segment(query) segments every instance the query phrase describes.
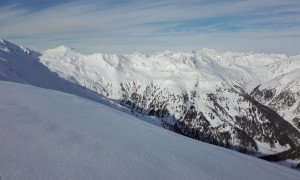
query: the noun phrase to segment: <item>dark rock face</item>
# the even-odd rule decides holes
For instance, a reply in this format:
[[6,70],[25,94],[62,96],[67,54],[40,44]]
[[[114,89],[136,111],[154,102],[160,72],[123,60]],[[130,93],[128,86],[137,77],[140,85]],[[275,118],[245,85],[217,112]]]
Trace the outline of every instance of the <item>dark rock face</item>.
[[270,108],[261,104],[252,98],[248,95],[244,96],[250,101],[256,105],[260,114],[264,114],[265,115],[260,118],[264,121],[268,119],[271,127],[273,128],[267,133],[272,133],[276,136],[278,141],[280,145],[286,144],[286,143],[290,145],[293,149],[293,147],[298,147],[299,145],[299,140],[300,134],[298,130],[285,120],[273,110]]
[[300,117],[295,117],[293,120],[294,123],[299,130],[300,130]]
[[300,112],[300,92],[294,92],[289,89],[286,89],[276,93],[276,89],[260,89],[260,86],[258,86],[251,92],[251,96],[258,101],[274,110],[278,113],[284,115],[286,112],[291,111],[293,119],[289,119],[292,125],[300,130],[299,122]]
[[276,110],[282,110],[287,109],[292,106],[293,106],[296,101],[296,97],[295,96],[292,92],[288,91],[282,91],[284,92],[280,92],[280,94],[274,98],[271,102],[269,106]]
[[255,87],[251,93],[252,96],[257,97],[264,97],[260,99],[262,100],[260,101],[262,101],[266,102],[272,100],[270,99],[274,98],[275,94],[275,90],[273,89],[269,89],[259,90],[259,87],[261,86],[257,86],[256,89]]
[[[299,147],[291,148],[291,149],[277,154],[271,155],[269,155],[261,157],[261,159],[267,160],[272,162],[276,162],[288,159],[298,159],[300,156],[300,147],[298,146]],[[300,164],[293,168],[299,168],[300,166],[299,166]]]
[[[229,88],[220,88],[214,93],[207,94],[206,96],[200,96],[196,89],[188,93],[183,93],[179,95],[168,93],[163,89],[156,85],[147,85],[143,92],[141,86],[136,83],[132,83],[131,88],[123,88],[123,99],[119,100],[119,103],[129,108],[134,112],[141,113],[146,116],[154,116],[161,119],[163,127],[186,136],[205,142],[249,154],[258,153],[259,149],[257,143],[263,143],[268,145],[271,149],[276,150],[276,144],[282,146],[288,145],[293,148],[297,148],[299,145],[300,133],[291,125],[282,118],[272,109],[263,105],[244,92],[241,88],[237,87]],[[274,90],[260,92],[256,87],[256,93],[266,96],[268,100],[274,97]],[[279,101],[285,104],[294,103],[292,97],[285,101],[283,96]],[[203,100],[206,105],[206,109],[202,109],[198,106]],[[130,86],[122,83],[122,87]]]

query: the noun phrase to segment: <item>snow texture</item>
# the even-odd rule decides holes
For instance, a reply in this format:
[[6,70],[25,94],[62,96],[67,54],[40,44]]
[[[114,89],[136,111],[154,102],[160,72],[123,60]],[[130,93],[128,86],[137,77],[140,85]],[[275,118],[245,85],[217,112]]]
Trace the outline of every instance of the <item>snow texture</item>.
[[95,102],[72,95],[60,92],[17,83],[0,81],[0,175],[2,179],[52,179],[173,179],[281,179],[300,179],[300,172],[272,163],[222,148],[197,141],[174,133],[142,121],[133,117]]
[[[40,87],[61,91],[96,101],[119,110],[130,112],[130,110],[118,104],[118,100],[122,99],[124,94],[130,98],[135,93],[149,98],[146,102],[144,114],[147,114],[152,101],[159,103],[169,99],[170,103],[166,107],[173,116],[178,119],[184,115],[181,111],[175,108],[184,105],[188,107],[193,106],[204,113],[213,128],[225,126],[219,131],[230,132],[236,126],[234,121],[225,116],[215,117],[212,121],[209,117],[215,107],[207,98],[207,94],[213,93],[221,99],[226,99],[222,102],[217,102],[224,107],[228,107],[228,114],[232,116],[248,116],[249,102],[240,102],[240,96],[225,89],[238,86],[249,93],[260,84],[259,89],[275,89],[275,94],[279,95],[287,90],[293,94],[296,100],[292,106],[277,107],[280,98],[274,98],[267,102],[259,101],[266,105],[275,104],[276,111],[294,125],[295,118],[300,116],[300,100],[299,95],[300,85],[299,80],[300,56],[292,56],[273,54],[240,53],[228,52],[222,53],[209,49],[204,49],[198,52],[176,53],[168,51],[151,55],[136,53],[128,55],[109,54],[101,54],[85,55],[73,49],[62,46],[39,53],[20,46],[15,45],[5,40],[0,40],[0,80],[10,81],[34,85]],[[268,143],[255,140],[260,154],[272,154],[288,150],[291,146],[276,143],[272,146]],[[161,126],[161,119],[147,116],[139,116],[139,118],[156,125]],[[176,97],[195,92],[194,102],[184,102]],[[239,147],[240,143],[233,137],[231,144]],[[195,127],[199,126],[196,121],[191,123]],[[217,92],[219,88],[226,91]],[[150,98],[150,92],[155,94]],[[260,118],[255,113],[255,117]],[[169,124],[174,123],[170,120]]]

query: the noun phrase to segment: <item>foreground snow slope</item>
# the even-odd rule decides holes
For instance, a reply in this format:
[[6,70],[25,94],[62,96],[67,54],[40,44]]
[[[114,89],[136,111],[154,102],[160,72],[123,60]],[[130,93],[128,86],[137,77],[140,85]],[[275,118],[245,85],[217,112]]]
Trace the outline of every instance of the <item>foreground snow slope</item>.
[[296,171],[265,161],[191,139],[171,132],[139,120],[133,117],[100,104],[72,95],[22,84],[0,81],[0,175],[2,179],[139,179],[300,179],[300,173]]

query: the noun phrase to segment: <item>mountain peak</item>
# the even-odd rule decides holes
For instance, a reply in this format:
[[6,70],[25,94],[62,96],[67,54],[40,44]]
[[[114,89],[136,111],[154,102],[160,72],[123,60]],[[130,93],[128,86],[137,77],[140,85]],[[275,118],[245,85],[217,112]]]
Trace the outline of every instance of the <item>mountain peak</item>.
[[65,45],[60,45],[62,46],[59,46],[55,48],[46,50],[45,53],[46,54],[50,54],[63,55],[68,54],[72,54],[76,53],[75,54],[79,53],[76,49],[64,46]]
[[1,47],[8,47],[6,48],[10,47],[14,47],[12,46],[18,47],[19,47],[19,46],[12,43],[3,39],[0,39],[0,43]]
[[17,45],[11,42],[7,41],[3,39],[0,39],[0,50],[8,53],[10,52],[14,52],[18,54],[22,54],[26,56],[36,56],[40,53],[38,53],[27,48],[26,47]]
[[64,51],[75,50],[72,48],[70,48],[63,45],[61,45],[57,47],[52,49],[52,50],[59,51]]
[[4,44],[4,40],[0,38],[0,43],[3,44]]

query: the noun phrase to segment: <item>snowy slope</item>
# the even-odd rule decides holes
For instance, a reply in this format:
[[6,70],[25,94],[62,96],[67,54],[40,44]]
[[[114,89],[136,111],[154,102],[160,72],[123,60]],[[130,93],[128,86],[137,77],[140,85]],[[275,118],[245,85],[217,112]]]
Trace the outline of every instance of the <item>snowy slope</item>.
[[[124,95],[124,91],[129,97],[136,88],[140,95],[146,90],[149,85],[153,86],[157,86],[165,92],[161,92],[166,96],[170,94],[179,95],[195,90],[196,86],[201,87],[196,90],[198,94],[202,94],[216,93],[217,88],[230,88],[234,86],[241,87],[245,92],[249,93],[257,86],[268,82],[279,76],[295,71],[300,68],[300,56],[290,56],[277,54],[233,53],[234,52],[219,53],[210,49],[204,49],[198,52],[182,53],[165,52],[152,55],[137,53],[129,55],[112,55],[102,54],[84,55],[73,49],[72,49],[63,46],[45,51],[40,58],[40,62],[46,66],[52,71],[57,73],[61,77],[94,91],[111,99],[120,100]],[[200,106],[205,107],[206,104],[198,102]],[[290,81],[297,81],[297,78]],[[276,86],[275,82],[272,86]]]
[[[264,154],[270,154],[286,150],[290,147],[284,143],[275,143],[278,140],[264,141],[270,137],[261,137],[260,133],[249,136],[255,141],[242,142],[241,138],[245,125],[239,119],[247,120],[243,117],[250,117],[249,111],[254,104],[243,99],[244,91],[249,92],[258,85],[277,76],[278,74],[288,72],[295,67],[293,62],[300,62],[299,57],[289,57],[285,55],[274,55],[247,53],[220,53],[206,48],[198,52],[182,53],[163,52],[152,55],[137,53],[129,55],[110,55],[102,54],[84,55],[75,50],[61,46],[57,48],[48,50],[41,55],[40,61],[52,71],[58,73],[60,77],[85,87],[106,97],[114,100],[145,115],[154,115],[158,117],[162,117],[163,125],[171,129],[180,122],[187,123],[185,119],[190,107],[194,107],[199,114],[209,121],[209,126],[219,132],[230,133],[231,138],[221,137],[223,134],[214,137],[218,142],[207,141],[224,146],[241,146],[257,152]],[[195,121],[196,115],[186,126],[201,129],[206,122]],[[251,115],[256,123],[252,126],[257,126],[262,118],[259,112],[253,112]],[[199,140],[208,139],[205,137],[198,137]],[[267,131],[261,127],[261,132]],[[206,133],[212,135],[217,132]],[[234,136],[235,132],[239,137]],[[290,63],[285,63],[288,59]],[[274,137],[270,138],[279,139]]]
[[[16,82],[33,85],[44,88],[56,90],[83,97],[106,105],[122,111],[130,113],[130,110],[105,98],[98,94],[88,90],[87,88],[83,87],[76,83],[74,83],[70,80],[59,77],[55,72],[51,72],[48,67],[44,66],[40,61],[41,54],[32,50],[19,46],[4,40],[0,40],[0,80]],[[156,118],[152,117],[145,117],[142,119],[153,124],[160,125],[160,121]]]
[[123,179],[274,179],[300,179],[300,173],[296,171],[265,161],[201,142],[173,133],[97,103],[72,95],[50,90],[15,83],[0,81],[0,175],[1,179]]
[[[300,131],[300,68],[295,68],[295,69],[287,73],[280,75],[273,79],[259,86],[253,90],[252,95],[262,103],[267,105],[278,112],[278,113],[292,124],[294,124]],[[300,67],[300,61],[298,66],[294,67]]]
[[73,49],[71,49],[62,46],[57,48],[45,51],[41,57],[41,62],[53,71],[58,73],[61,77],[71,80],[105,95],[110,98],[115,99],[120,98],[119,88],[120,90],[120,83],[139,82],[143,85],[151,84],[157,84],[169,91],[176,94],[180,94],[193,88],[196,82],[201,82],[202,86],[201,93],[212,92],[217,86],[221,86],[222,81],[226,81],[230,84],[236,84],[243,85],[252,79],[251,72],[248,72],[246,69],[237,67],[233,64],[232,66],[226,66],[216,61],[212,60],[208,55],[209,50],[204,50],[197,53],[174,53],[168,52],[160,53],[150,56],[145,54],[137,53],[129,55],[112,55],[102,54],[84,55]]
[[[73,49],[62,46],[54,49],[50,49],[41,54],[2,40],[0,44],[0,79],[25,83],[49,89],[62,91],[100,102],[131,114],[152,123],[196,139],[257,156],[261,156],[293,151],[300,148],[300,133],[297,129],[297,119],[285,119],[276,114],[278,113],[282,116],[288,111],[294,113],[294,109],[285,109],[281,112],[271,106],[256,95],[248,95],[256,87],[270,84],[274,87],[278,87],[276,78],[283,76],[288,77],[289,73],[297,72],[300,64],[300,56],[275,55],[248,53],[235,53],[229,52],[221,53],[208,49],[204,49],[198,52],[179,53],[165,52],[149,55],[138,53],[127,55],[113,55],[101,54],[85,55]],[[294,84],[295,88],[284,86],[289,90],[298,88],[297,79],[293,78],[287,85]],[[300,156],[286,156],[300,162]],[[290,113],[290,117],[297,116]],[[297,106],[298,100],[293,107]]]

